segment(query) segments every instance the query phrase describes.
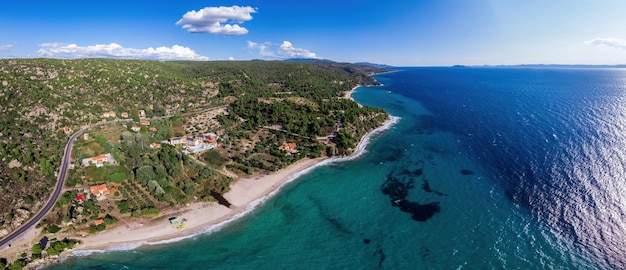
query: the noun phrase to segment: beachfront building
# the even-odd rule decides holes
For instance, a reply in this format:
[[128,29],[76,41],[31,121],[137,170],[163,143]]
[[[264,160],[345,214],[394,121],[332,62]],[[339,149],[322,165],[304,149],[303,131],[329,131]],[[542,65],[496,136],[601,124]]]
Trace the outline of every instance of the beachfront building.
[[103,167],[105,163],[114,164],[115,160],[114,159],[110,153],[106,153],[108,154],[103,154],[98,156],[87,158],[82,159],[82,162],[83,166],[89,166],[93,164],[97,167]]
[[291,143],[286,143],[278,147],[279,149],[280,150],[286,152],[293,152],[295,151],[297,146],[295,142],[289,142]]

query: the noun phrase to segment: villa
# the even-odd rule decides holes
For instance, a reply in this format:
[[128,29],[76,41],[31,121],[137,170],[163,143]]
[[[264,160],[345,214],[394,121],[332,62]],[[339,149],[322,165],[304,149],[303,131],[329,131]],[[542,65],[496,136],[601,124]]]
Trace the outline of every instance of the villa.
[[133,126],[132,125],[131,130],[135,132],[138,132],[142,129],[138,126]]
[[146,116],[145,111],[143,110],[139,110],[139,117],[141,118],[145,118]]
[[205,134],[199,134],[192,136],[173,137],[165,141],[161,142],[173,145],[184,145],[183,152],[184,154],[197,153],[206,150],[212,149],[217,147],[217,135],[213,133],[209,133]]
[[181,136],[183,137],[175,137],[168,139],[170,140],[165,141],[165,143],[168,143],[172,145],[182,144],[186,144],[187,143],[186,141],[187,137],[185,136]]
[[296,143],[292,142],[290,143],[286,143],[280,146],[279,145],[279,150],[287,152],[294,152],[297,146]]
[[106,153],[108,154],[104,154],[94,157],[88,158],[84,158],[82,161],[83,166],[89,166],[94,163],[96,167],[100,167],[104,166],[104,163],[108,163],[111,164],[115,163],[115,161],[110,153]]
[[110,194],[110,191],[105,182],[103,184],[91,186],[90,189],[92,193],[98,197],[102,195],[105,195]]
[[192,153],[196,153],[215,148],[217,145],[216,143],[213,143],[209,144],[201,144],[193,146],[185,146],[183,152],[183,153],[187,154]]
[[146,126],[150,125],[150,121],[145,119],[141,119],[140,121],[140,125],[144,125]]
[[105,118],[113,117],[116,117],[116,113],[112,111],[108,111],[110,112],[104,112],[103,115]]
[[128,112],[122,112],[121,115],[123,118],[128,118],[129,114],[128,116]]

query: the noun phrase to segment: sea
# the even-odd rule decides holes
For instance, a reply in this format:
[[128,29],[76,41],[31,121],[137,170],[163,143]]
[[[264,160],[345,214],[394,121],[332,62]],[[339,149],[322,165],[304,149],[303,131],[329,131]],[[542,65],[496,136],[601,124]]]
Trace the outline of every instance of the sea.
[[331,160],[294,177],[292,181],[237,219],[208,228],[203,234],[159,244],[115,248],[116,250],[79,252],[48,269],[626,269],[626,69],[528,66],[524,67],[399,67],[395,72],[373,75],[383,86],[357,88],[352,97],[361,104],[386,109],[394,118],[393,123],[371,135],[356,157]]

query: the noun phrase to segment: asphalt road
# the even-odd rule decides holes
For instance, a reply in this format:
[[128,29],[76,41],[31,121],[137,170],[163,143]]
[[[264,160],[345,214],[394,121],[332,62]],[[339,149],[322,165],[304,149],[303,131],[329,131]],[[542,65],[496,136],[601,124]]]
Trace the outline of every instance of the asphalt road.
[[[38,223],[54,206],[63,189],[66,180],[67,172],[70,162],[72,149],[74,141],[85,131],[97,126],[115,123],[118,122],[129,122],[134,120],[132,119],[120,119],[111,121],[100,122],[82,129],[72,135],[66,144],[57,181],[52,194],[42,209],[16,230],[10,233],[0,240],[0,251],[10,245],[12,241],[19,237]],[[161,119],[170,118],[174,115],[167,115],[165,116],[151,118],[148,120],[156,120]],[[201,110],[200,112],[214,109],[224,106],[217,106]],[[199,113],[197,112],[190,112],[188,114]]]
[[32,217],[24,224],[16,230],[0,240],[0,248],[4,248],[10,244],[13,240],[31,228],[41,220],[54,206],[63,189],[65,182],[70,161],[73,144],[76,138],[86,130],[92,127],[92,126],[80,130],[72,135],[66,144],[57,181],[52,194],[42,209]]

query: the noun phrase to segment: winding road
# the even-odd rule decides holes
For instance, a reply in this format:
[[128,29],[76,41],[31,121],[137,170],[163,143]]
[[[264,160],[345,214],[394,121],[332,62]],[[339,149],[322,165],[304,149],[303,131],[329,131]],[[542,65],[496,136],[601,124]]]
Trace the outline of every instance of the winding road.
[[[71,154],[74,141],[83,133],[88,130],[97,126],[116,123],[119,122],[124,122],[135,121],[132,119],[118,119],[113,121],[100,122],[83,128],[73,134],[69,139],[65,147],[56,184],[52,193],[52,194],[44,206],[33,216],[25,223],[15,230],[10,233],[0,240],[0,251],[10,246],[11,242],[18,238],[38,223],[54,206],[63,189],[67,175],[68,168],[70,164]],[[167,115],[165,116],[151,118],[148,120],[155,120],[169,118],[173,117],[173,115]],[[201,112],[218,108],[224,106],[217,106],[204,109],[200,111]],[[191,112],[182,115],[194,114],[199,112]]]
[[72,135],[66,144],[56,184],[52,193],[52,194],[42,209],[41,209],[24,224],[16,230],[0,240],[0,248],[4,248],[5,245],[10,245],[10,242],[31,228],[37,223],[52,209],[61,193],[66,179],[68,167],[70,162],[71,155],[73,144],[76,138],[86,130],[95,126],[93,125],[82,129]]

